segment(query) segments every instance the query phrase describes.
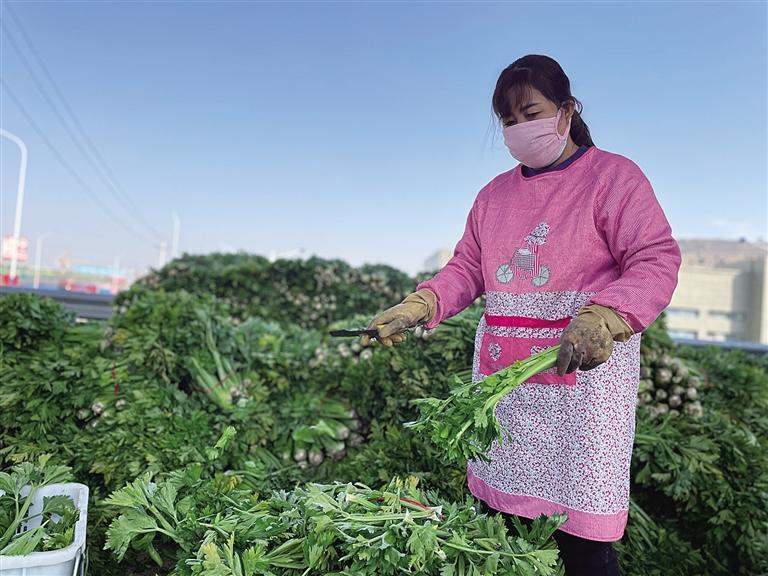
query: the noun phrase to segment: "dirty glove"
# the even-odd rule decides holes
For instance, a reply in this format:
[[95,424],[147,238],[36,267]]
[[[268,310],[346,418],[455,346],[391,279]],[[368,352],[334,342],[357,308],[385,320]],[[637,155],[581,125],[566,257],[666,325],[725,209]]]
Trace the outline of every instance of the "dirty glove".
[[620,316],[612,309],[601,305],[594,304],[583,308],[563,332],[560,342],[561,347],[558,354],[557,365],[557,374],[561,376],[579,369],[586,371],[594,368],[607,361],[613,350],[613,341],[625,342],[635,333]]
[[[368,330],[376,327],[379,331],[377,339],[385,346],[390,347],[396,342],[401,342],[405,340],[405,329],[433,319],[436,308],[436,295],[430,289],[422,289],[408,295],[402,302],[376,315],[368,326]],[[371,337],[363,335],[360,342],[364,347],[369,344]]]

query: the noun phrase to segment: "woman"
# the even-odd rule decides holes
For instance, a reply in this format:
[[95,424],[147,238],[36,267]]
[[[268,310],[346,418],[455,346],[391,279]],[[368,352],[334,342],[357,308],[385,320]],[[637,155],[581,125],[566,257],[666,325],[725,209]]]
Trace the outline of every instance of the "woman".
[[648,180],[634,161],[596,147],[570,93],[570,81],[556,61],[543,55],[526,55],[501,72],[493,97],[493,110],[502,124],[505,144],[520,164],[490,181],[477,195],[452,258],[434,277],[422,283],[398,305],[376,316],[369,326],[379,328],[378,340],[386,346],[405,340],[405,329],[420,324],[429,330],[470,305],[484,291],[487,305],[476,332],[473,375],[475,381],[550,345],[561,344],[557,367],[529,380],[500,401],[495,415],[511,434],[512,442],[490,448],[491,464],[476,460],[467,464],[469,490],[492,509],[526,518],[565,512],[568,518],[556,535],[568,576],[618,574],[618,563],[611,543],[622,538],[628,513],[630,463],[639,372],[640,335],[670,302],[680,264],[680,251]]

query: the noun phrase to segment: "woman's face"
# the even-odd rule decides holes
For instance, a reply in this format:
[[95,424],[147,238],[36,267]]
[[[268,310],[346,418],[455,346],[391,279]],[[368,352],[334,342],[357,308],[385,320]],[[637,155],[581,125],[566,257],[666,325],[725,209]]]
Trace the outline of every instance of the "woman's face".
[[[512,110],[513,115],[501,118],[502,127],[511,126],[516,124],[533,120],[549,118],[556,116],[558,108],[557,104],[549,100],[533,87],[529,87],[528,91],[524,92],[525,96],[521,100],[513,105]],[[569,101],[563,108],[563,112],[558,124],[558,133],[563,134],[573,113],[574,107],[573,101]]]

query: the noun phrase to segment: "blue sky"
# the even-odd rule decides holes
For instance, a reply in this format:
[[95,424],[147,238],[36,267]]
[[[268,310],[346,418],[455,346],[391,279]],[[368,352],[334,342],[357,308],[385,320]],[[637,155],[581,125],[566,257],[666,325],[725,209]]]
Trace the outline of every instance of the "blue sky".
[[[321,3],[191,2],[6,2],[2,5],[1,77],[54,147],[120,224],[108,217],[58,161],[5,90],[2,94],[0,126],[24,138],[30,151],[22,232],[32,240],[46,233],[43,263],[51,265],[63,252],[84,263],[110,265],[117,256],[122,266],[140,269],[158,262],[157,231],[170,242],[172,211],[181,217],[181,250],[195,253],[236,249],[265,254],[298,249],[351,263],[384,262],[414,273],[434,250],[455,246],[476,193],[489,179],[515,165],[491,116],[490,97],[501,69],[528,52],[552,55],[565,70],[597,147],[632,158],[648,176],[677,237],[766,238],[767,232],[766,2]],[[14,38],[42,82],[47,82],[8,9],[9,5],[108,168],[138,210],[129,211],[103,182],[58,121],[11,42]],[[1,141],[2,234],[12,231],[19,152],[5,140]]]

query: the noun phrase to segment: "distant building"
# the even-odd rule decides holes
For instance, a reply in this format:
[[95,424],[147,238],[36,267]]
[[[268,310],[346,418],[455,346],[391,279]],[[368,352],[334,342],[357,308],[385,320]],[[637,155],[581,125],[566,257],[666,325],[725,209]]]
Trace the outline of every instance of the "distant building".
[[434,253],[434,254],[424,261],[424,271],[429,272],[435,271],[443,268],[448,261],[453,257],[453,250],[447,249],[441,249]]
[[768,244],[726,240],[678,240],[682,254],[682,261],[677,288],[666,311],[668,328],[673,337],[718,341],[735,340],[757,342],[768,345]]

